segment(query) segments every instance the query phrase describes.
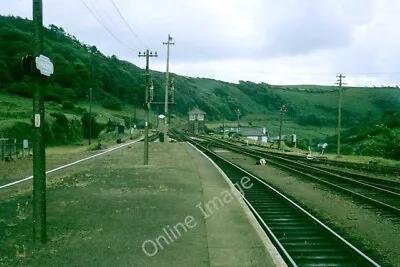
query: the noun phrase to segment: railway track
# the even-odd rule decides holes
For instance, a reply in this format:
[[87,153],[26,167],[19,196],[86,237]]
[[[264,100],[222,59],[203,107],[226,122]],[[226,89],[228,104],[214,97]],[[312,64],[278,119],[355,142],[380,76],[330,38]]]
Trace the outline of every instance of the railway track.
[[197,141],[191,140],[182,134],[174,132],[171,132],[174,138],[181,141],[188,141],[195,146],[213,160],[227,175],[233,184],[239,184],[240,180],[245,176],[250,178],[252,182],[252,186],[247,189],[241,189],[243,193],[242,197],[289,266],[380,266],[378,264],[334,231],[320,221],[294,202],[256,176],[250,173],[233,163],[223,158],[204,146]]
[[400,218],[400,192],[397,191],[400,187],[399,183],[384,180],[355,174],[349,175],[345,172],[328,170],[294,160],[272,154],[268,152],[249,149],[245,147],[235,145],[229,142],[207,138],[207,146],[215,146],[227,149],[258,159],[263,158],[269,163],[286,170],[330,187],[358,199],[364,205],[368,203],[368,207],[372,205],[377,212],[396,218]]
[[[263,152],[267,152],[274,155],[281,156],[285,157],[289,159],[296,160],[304,162],[308,162],[315,165],[327,165],[336,166],[341,168],[352,169],[361,171],[365,172],[380,173],[385,173],[397,176],[400,176],[400,167],[380,165],[375,162],[368,163],[359,163],[351,162],[336,160],[332,160],[320,157],[315,157],[313,161],[310,162],[305,155],[299,155],[291,154],[280,152],[275,151],[259,145],[250,144],[250,146],[255,150]],[[247,145],[247,143],[240,141],[233,142],[229,142],[236,144]]]
[[342,170],[329,168],[330,167],[317,166],[317,168],[326,171],[331,172],[350,178],[367,183],[368,184],[372,185],[395,192],[400,193],[400,183],[394,181],[378,178],[365,175]]

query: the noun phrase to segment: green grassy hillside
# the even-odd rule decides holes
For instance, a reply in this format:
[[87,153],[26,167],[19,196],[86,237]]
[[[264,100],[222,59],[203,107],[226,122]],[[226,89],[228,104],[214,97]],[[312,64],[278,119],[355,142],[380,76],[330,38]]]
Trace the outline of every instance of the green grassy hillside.
[[[333,126],[336,120],[337,88],[333,86],[299,85],[273,86],[265,83],[259,84],[241,81],[237,84],[229,83],[210,79],[185,77],[172,74],[175,84],[177,105],[170,111],[182,116],[190,109],[195,106],[205,110],[210,120],[235,119],[235,109],[241,109],[242,117],[251,120],[253,116],[266,115],[268,120],[276,120],[280,106],[285,103],[288,109],[287,119],[306,125],[320,126],[320,124]],[[106,107],[118,110],[123,103],[141,107],[144,100],[144,85],[143,70],[128,62],[120,60],[115,56],[108,57],[102,54],[95,46],[82,43],[74,37],[55,25],[51,25],[44,29],[45,42],[44,47],[44,53],[51,58],[55,66],[55,74],[49,79],[45,90],[46,100],[61,103],[65,101],[79,101],[86,98],[90,87],[93,88],[94,101]],[[20,65],[20,61],[23,56],[30,53],[30,42],[32,27],[31,21],[18,18],[0,16],[0,91],[31,97],[31,91],[28,78],[23,76]],[[394,110],[400,106],[393,98],[397,93],[397,88],[345,88],[343,92],[343,106],[344,124],[350,126],[369,118],[379,118],[386,110]],[[151,71],[153,83],[157,101],[163,100],[163,94],[165,77],[163,73]]]
[[[45,117],[47,126],[44,128],[47,135],[46,143],[49,145],[54,145],[74,143],[81,143],[84,137],[82,119],[83,115],[89,111],[89,102],[85,101],[76,102],[73,109],[65,109],[62,104],[52,101],[47,101],[45,104],[46,113]],[[32,100],[21,96],[4,93],[0,93],[0,137],[16,138],[19,142],[24,139],[30,139],[31,124],[30,120],[32,116]],[[109,120],[129,126],[130,118],[135,124],[134,116],[135,112],[133,106],[125,104],[121,106],[120,110],[113,110],[107,109],[95,102],[92,106],[92,113],[93,119],[99,126],[99,132]],[[65,116],[69,123],[59,123],[57,114],[61,114]],[[136,112],[137,119],[144,117],[144,109],[137,109]],[[156,116],[151,111],[150,123],[156,125]],[[63,134],[56,129],[62,127],[67,128]]]
[[[206,111],[208,121],[217,123],[223,120],[236,121],[235,110],[240,109],[241,113],[240,120],[245,124],[267,126],[271,135],[277,135],[279,120],[279,110],[282,105],[286,105],[287,111],[284,116],[284,134],[298,133],[300,138],[308,140],[319,139],[334,134],[337,121],[337,86],[301,85],[272,85],[265,83],[258,84],[242,80],[238,84],[203,78],[184,77],[177,74],[171,74],[175,87],[175,105],[171,106],[170,112],[184,120],[189,109],[196,106]],[[44,28],[44,54],[51,58],[55,67],[55,73],[48,80],[44,89],[47,109],[47,119],[51,122],[64,119],[54,113],[63,113],[69,121],[81,119],[85,109],[88,109],[87,97],[89,88],[93,88],[94,111],[97,115],[98,122],[104,123],[110,118],[114,120],[132,116],[134,106],[140,111],[144,101],[144,71],[138,67],[115,56],[105,56],[93,45],[84,44],[55,24]],[[5,135],[14,127],[27,129],[31,114],[31,93],[30,78],[23,75],[20,64],[21,58],[30,53],[32,25],[31,21],[19,18],[0,16],[0,135]],[[398,87],[374,88],[365,88],[343,87],[342,122],[344,129],[366,125],[370,122],[382,120],[383,116],[399,109]],[[162,101],[165,79],[164,73],[151,71],[151,78],[154,84],[155,101]],[[152,111],[156,114],[163,111],[162,106],[154,106]],[[62,109],[69,103],[77,104],[74,109]],[[137,118],[143,118],[142,113],[138,111]]]

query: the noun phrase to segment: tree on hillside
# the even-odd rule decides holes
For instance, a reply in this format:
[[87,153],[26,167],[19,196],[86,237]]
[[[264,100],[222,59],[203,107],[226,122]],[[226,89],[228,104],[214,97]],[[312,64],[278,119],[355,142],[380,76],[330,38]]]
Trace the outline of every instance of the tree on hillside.
[[[91,118],[90,120],[89,112],[85,112],[82,116],[81,119],[83,130],[83,134],[84,138],[88,139],[89,138],[89,134],[91,131],[91,138],[97,138],[101,130],[101,125],[96,122],[96,119],[94,115],[92,114],[91,113]],[[91,129],[90,127],[91,125]]]

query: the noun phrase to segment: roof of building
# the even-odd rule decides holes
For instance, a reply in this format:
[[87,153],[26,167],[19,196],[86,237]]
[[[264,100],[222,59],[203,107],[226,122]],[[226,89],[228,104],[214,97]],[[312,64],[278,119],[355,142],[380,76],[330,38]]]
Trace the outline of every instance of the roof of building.
[[187,113],[188,115],[195,114],[206,114],[206,113],[198,108],[194,108],[192,109]]
[[[268,135],[263,133],[263,128],[247,127],[239,127],[239,133],[243,136],[266,136]],[[237,127],[231,127],[229,131],[233,133],[236,133],[237,131]]]

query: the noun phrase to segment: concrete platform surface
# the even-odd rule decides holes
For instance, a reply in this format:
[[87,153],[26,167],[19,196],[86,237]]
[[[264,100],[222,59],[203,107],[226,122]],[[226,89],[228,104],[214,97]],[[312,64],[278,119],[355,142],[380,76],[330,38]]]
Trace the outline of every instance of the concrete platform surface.
[[[268,251],[263,233],[254,227],[242,204],[238,200],[227,181],[209,161],[187,143],[150,143],[149,158],[149,166],[143,166],[143,143],[137,143],[126,148],[116,151],[97,159],[75,166],[68,172],[63,172],[58,179],[49,184],[48,193],[48,244],[40,250],[34,250],[14,259],[9,255],[13,248],[21,245],[29,239],[30,218],[20,220],[6,216],[2,219],[12,227],[4,228],[8,236],[4,243],[10,250],[3,246],[5,256],[0,263],[24,266],[165,266],[231,266],[275,266],[279,261],[272,250]],[[2,203],[2,210],[12,210],[17,203],[23,201],[24,195]],[[25,232],[13,240],[11,232],[19,226]]]

